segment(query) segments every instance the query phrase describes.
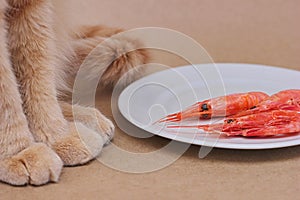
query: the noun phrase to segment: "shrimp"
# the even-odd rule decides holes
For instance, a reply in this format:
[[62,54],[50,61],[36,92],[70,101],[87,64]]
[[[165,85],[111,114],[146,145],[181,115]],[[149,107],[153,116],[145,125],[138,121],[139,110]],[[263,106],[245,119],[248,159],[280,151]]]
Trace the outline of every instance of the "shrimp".
[[212,117],[221,117],[230,116],[238,113],[242,111],[247,110],[255,106],[262,101],[268,97],[268,95],[262,92],[250,92],[246,93],[242,93],[232,94],[225,96],[218,97],[200,102],[197,103],[189,107],[185,110],[181,112],[174,113],[167,116],[157,122],[177,122],[189,118],[194,117],[198,117],[201,119],[209,119]]
[[233,117],[227,118],[221,123],[214,124],[210,125],[182,126],[168,126],[168,128],[196,128],[201,129],[209,133],[215,133],[224,134],[228,136],[235,136],[254,137],[252,136],[261,137],[272,136],[282,134],[287,134],[296,133],[300,132],[300,112],[292,110],[271,110],[273,111],[262,112],[245,116],[237,117]]
[[292,89],[288,90],[284,90],[272,95],[248,110],[242,111],[236,114],[235,117],[242,116],[258,113],[261,112],[264,112],[272,110],[291,110],[300,111],[300,90],[296,89]]

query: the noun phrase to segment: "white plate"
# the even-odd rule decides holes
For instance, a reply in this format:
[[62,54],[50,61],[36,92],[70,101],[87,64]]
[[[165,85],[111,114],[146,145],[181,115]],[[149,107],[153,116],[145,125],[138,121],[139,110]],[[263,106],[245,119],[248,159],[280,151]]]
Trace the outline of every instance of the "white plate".
[[171,113],[177,112],[198,101],[226,94],[241,92],[257,91],[261,91],[272,94],[285,89],[299,89],[300,83],[300,71],[297,71],[274,67],[248,64],[228,64],[205,64],[173,68],[155,73],[141,79],[131,84],[121,93],[118,103],[119,109],[123,116],[130,122],[136,126],[153,134],[174,140],[192,144],[223,148],[240,149],[264,149],[285,147],[299,145],[300,143],[300,134],[276,137],[258,138],[229,137],[221,136],[214,134],[207,134],[202,131],[194,129],[169,129],[164,126],[167,124],[153,124],[154,122]]

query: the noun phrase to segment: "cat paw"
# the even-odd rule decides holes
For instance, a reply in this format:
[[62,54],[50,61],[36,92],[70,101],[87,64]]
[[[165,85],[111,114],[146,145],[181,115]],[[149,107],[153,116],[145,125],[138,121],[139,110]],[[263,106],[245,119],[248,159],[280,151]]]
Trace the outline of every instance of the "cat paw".
[[114,135],[115,126],[114,125],[111,120],[110,120],[103,115],[100,111],[94,108],[81,106],[79,105],[73,105],[63,102],[60,103],[63,113],[66,119],[70,121],[76,121],[81,123],[93,130],[103,137],[104,143],[107,144],[111,141]]
[[70,122],[69,133],[64,137],[52,144],[52,148],[60,157],[63,161],[65,166],[73,166],[85,164],[99,155],[105,142],[101,136],[94,131],[88,128],[81,123],[75,122],[77,123]]
[[80,116],[78,116],[78,120],[85,125],[95,131],[103,137],[105,145],[106,145],[113,139],[115,127],[111,120],[110,120],[106,117],[99,111],[97,109],[85,107],[82,107],[82,109],[85,109],[85,113],[81,112]]
[[45,184],[49,182],[57,182],[59,178],[62,168],[63,164],[61,160],[57,154],[51,149],[44,144],[40,143],[36,143],[12,157],[4,159],[0,161],[0,181],[19,186],[28,184],[35,185],[41,185]]

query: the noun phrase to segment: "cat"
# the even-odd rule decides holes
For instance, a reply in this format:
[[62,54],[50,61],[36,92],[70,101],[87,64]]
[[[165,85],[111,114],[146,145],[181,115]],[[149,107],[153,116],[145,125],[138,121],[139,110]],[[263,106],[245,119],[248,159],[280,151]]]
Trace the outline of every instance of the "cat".
[[[75,35],[72,31],[64,42],[58,41],[55,35],[53,23],[54,15],[51,0],[0,0],[0,144],[0,181],[13,185],[41,185],[51,182],[58,182],[63,166],[73,166],[85,164],[99,155],[104,144],[113,138],[114,124],[99,111],[93,108],[76,105],[72,105],[66,96],[70,94],[78,70],[83,61],[94,48],[106,38],[122,31],[122,29],[99,26],[83,27]],[[137,50],[129,53],[125,52],[127,46],[135,46],[134,42],[120,39],[109,43],[110,48],[103,49],[96,53],[108,55],[106,60],[100,60],[101,56],[92,58],[95,63],[107,62],[109,66],[104,71],[100,84],[107,85],[113,85],[127,71],[139,65],[146,63],[149,56],[145,50]],[[123,49],[125,56],[117,49]],[[85,66],[90,67],[97,70],[97,66]],[[73,112],[77,115],[74,122]],[[132,79],[136,76],[131,74]]]

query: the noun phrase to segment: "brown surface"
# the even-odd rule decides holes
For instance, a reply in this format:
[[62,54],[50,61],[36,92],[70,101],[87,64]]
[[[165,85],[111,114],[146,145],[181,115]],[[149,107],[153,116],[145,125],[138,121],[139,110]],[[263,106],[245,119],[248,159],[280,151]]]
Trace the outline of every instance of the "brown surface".
[[[155,172],[140,174],[131,174],[118,171],[105,166],[99,162],[95,161],[86,166],[64,169],[59,184],[51,184],[41,187],[25,187],[17,188],[0,183],[0,199],[151,199],[158,196],[162,199],[299,199],[300,179],[299,167],[300,161],[300,146],[282,149],[250,151],[214,149],[205,159],[198,159],[199,146],[192,146],[183,156],[171,165]],[[178,30],[194,38],[206,48],[216,62],[241,62],[266,64],[296,69],[300,69],[300,27],[298,23],[300,16],[300,2],[296,0],[254,0],[250,1],[228,0],[189,0],[184,2],[179,0],[142,1],[136,0],[119,1],[115,0],[88,0],[84,1],[74,0],[56,1],[58,5],[62,4],[68,9],[65,20],[80,23],[99,23],[128,28],[148,26],[159,26]],[[153,137],[149,139],[138,139],[130,136],[117,129],[114,144],[131,152],[151,152],[160,148],[170,141],[157,137]],[[112,118],[110,106],[110,92],[103,92],[98,99],[98,105],[104,113]],[[172,66],[182,65],[185,61],[165,56],[156,59]],[[82,18],[75,17],[80,13]],[[66,7],[69,1],[73,3]]]

